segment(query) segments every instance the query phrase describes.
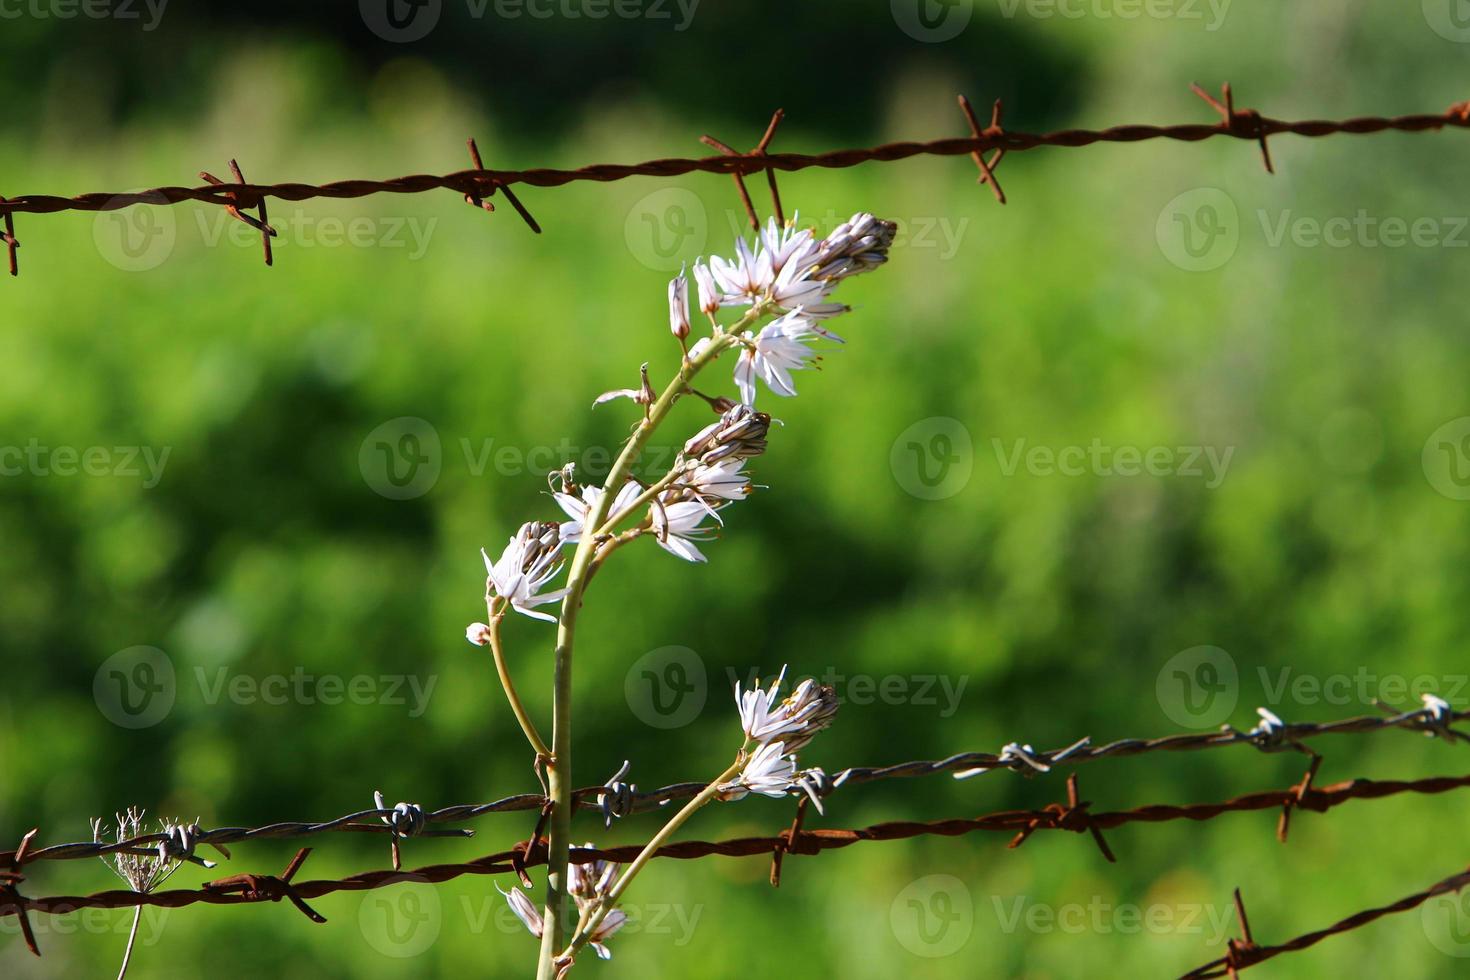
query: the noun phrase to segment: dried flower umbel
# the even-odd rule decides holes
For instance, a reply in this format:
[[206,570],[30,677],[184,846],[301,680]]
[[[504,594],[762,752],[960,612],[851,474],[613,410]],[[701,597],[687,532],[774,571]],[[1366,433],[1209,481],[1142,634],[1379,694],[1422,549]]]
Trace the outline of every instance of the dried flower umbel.
[[[165,841],[160,843],[156,853],[135,853],[129,850],[121,850],[98,858],[133,891],[142,894],[150,893],[166,880],[183,863],[180,859],[171,857]],[[121,843],[148,833],[144,825],[145,811],[134,806],[116,816],[110,828],[113,840],[108,842],[103,819],[95,818],[92,823],[93,841],[99,843]],[[140,921],[142,906],[135,906],[135,911],[124,956],[118,976],[120,980],[125,977],[129,964]],[[181,826],[178,821],[159,821],[159,830],[171,836],[174,829]]]
[[[693,340],[688,274],[682,270],[667,286],[669,329],[679,347],[679,369],[661,390],[654,388],[644,363],[636,387],[616,388],[596,398],[595,406],[628,398],[640,411],[632,432],[600,486],[580,485],[571,465],[552,475],[552,497],[567,520],[525,522],[495,560],[485,553],[487,620],[467,627],[467,641],[489,649],[512,710],[546,775],[549,802],[547,899],[538,910],[518,889],[507,896],[512,908],[542,944],[537,978],[551,980],[569,969],[585,945],[606,956],[604,941],[624,922],[617,901],[654,852],[693,813],[713,800],[806,793],[820,810],[822,793],[830,784],[820,769],[800,770],[796,757],[833,718],[837,701],[832,691],[808,679],[779,699],[780,677],[769,691],[736,692],[745,736],[733,763],[672,818],[622,874],[571,864],[571,668],[578,614],[591,578],[619,548],[646,536],[668,553],[695,564],[707,561],[705,550],[725,526],[727,508],[748,499],[756,486],[747,467],[766,451],[772,418],[754,407],[762,387],[783,398],[796,395],[794,372],[813,366],[823,342],[842,342],[829,323],[850,310],[833,296],[845,281],[886,262],[896,225],[860,212],[822,239],[796,222],[769,222],[750,240],[737,240],[734,258],[713,257],[692,266],[699,310],[708,320],[708,333]],[[501,640],[502,621],[510,610],[555,624],[553,738],[543,739],[514,686]],[[650,474],[634,472],[640,457],[677,402],[693,394],[719,415],[688,438],[666,472]],[[740,400],[696,391],[693,380],[727,352],[734,352],[733,381]],[[559,616],[540,610],[560,601]]]

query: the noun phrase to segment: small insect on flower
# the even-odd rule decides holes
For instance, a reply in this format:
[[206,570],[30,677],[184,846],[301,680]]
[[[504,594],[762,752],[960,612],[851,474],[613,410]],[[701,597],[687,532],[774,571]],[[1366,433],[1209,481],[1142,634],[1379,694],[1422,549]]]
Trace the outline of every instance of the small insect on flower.
[[507,601],[516,611],[533,618],[555,623],[555,616],[536,611],[534,607],[560,601],[568,590],[562,589],[544,593],[539,590],[560,571],[562,562],[560,552],[563,543],[558,526],[555,522],[526,522],[509,542],[498,560],[493,561],[482,548],[482,554],[487,572],[487,588],[491,594]]

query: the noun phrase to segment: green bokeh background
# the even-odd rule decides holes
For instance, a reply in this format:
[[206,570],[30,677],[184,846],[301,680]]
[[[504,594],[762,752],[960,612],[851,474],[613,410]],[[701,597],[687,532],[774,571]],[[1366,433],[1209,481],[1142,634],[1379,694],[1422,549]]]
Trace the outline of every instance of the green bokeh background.
[[[1252,723],[1259,703],[1296,722],[1362,714],[1417,681],[1466,706],[1470,501],[1440,427],[1469,415],[1463,133],[1274,140],[1274,178],[1249,144],[1153,144],[1014,154],[1000,169],[1011,204],[999,208],[962,157],[783,176],[783,199],[821,227],[860,208],[897,219],[904,230],[887,267],[844,288],[846,345],[798,379],[799,399],[761,401],[783,421],[755,472],[768,488],[732,510],[708,565],[688,566],[649,545],[620,552],[589,593],[576,669],[576,782],[599,783],[626,757],[643,788],[713,775],[733,748],[730,678],[788,663],[798,675],[837,673],[847,705],[805,760],[835,770],[1029,742],[1039,747]],[[663,322],[667,263],[727,250],[742,218],[728,178],[697,175],[523,191],[546,234],[532,237],[509,209],[477,214],[451,193],[271,205],[281,236],[272,270],[218,212],[199,207],[18,217],[23,276],[2,285],[0,445],[168,449],[161,480],[26,471],[0,480],[0,848],[36,825],[47,843],[88,837],[88,819],[132,805],[217,826],[328,818],[371,804],[372,791],[434,807],[533,791],[528,755],[483,651],[465,645],[463,625],[483,615],[480,556],[529,518],[555,518],[544,472],[616,444],[632,418],[626,404],[588,411],[593,395],[678,363]],[[775,145],[794,151],[964,132],[952,95],[1006,99],[1008,124],[1026,129],[1211,119],[1185,84],[1234,80],[1240,102],[1288,118],[1438,110],[1465,95],[1470,54],[1444,4],[1163,5],[1161,18],[1124,3],[932,7],[969,21],[945,42],[911,36],[901,4],[699,6],[691,19],[471,16],[456,2],[421,43],[384,42],[353,9],[259,4],[243,10],[175,1],[157,22],[6,14],[0,72],[12,103],[0,128],[0,194],[181,185],[237,156],[249,179],[314,181],[459,169],[471,133],[491,166],[567,166],[697,153],[700,132],[749,146],[776,104],[790,113]],[[790,862],[776,892],[762,858],[655,864],[629,895],[640,922],[579,975],[728,977],[775,972],[871,977],[1174,976],[1223,952],[1232,887],[1244,889],[1258,940],[1275,942],[1425,887],[1465,864],[1463,800],[1450,795],[1351,804],[1328,816],[1300,815],[1284,848],[1269,813],[1111,832],[1113,866],[1084,838],[1043,834],[1015,852],[997,835],[865,845]],[[146,918],[130,977],[525,976],[536,951],[484,878],[319,899],[320,927],[283,905],[173,911]],[[1462,912],[1441,902],[1260,968],[1261,977],[1460,976],[1470,961]],[[1303,758],[1244,750],[1099,763],[1081,774],[1098,809],[1215,799],[1294,783]],[[958,816],[1057,800],[1064,780],[997,773],[959,784],[943,776],[858,787],[835,796],[818,827]],[[122,951],[126,913],[39,920],[40,961],[0,922],[0,974],[12,977],[112,976]],[[1018,439],[1028,447],[1205,447],[1231,455],[1223,477],[1006,471]],[[176,673],[174,706],[158,723],[132,731],[109,722],[93,689],[108,657],[139,644],[164,650]],[[1462,773],[1464,748],[1392,733],[1326,741],[1321,781]],[[254,683],[298,671],[317,676],[407,678],[430,691],[426,706],[210,698],[220,674]],[[438,479],[407,501],[377,494],[359,455],[380,425],[422,418],[439,438]],[[676,644],[692,650],[705,707],[672,731],[649,725],[639,658]],[[528,836],[531,816],[482,817],[474,839],[409,841],[407,866],[469,859]],[[506,630],[515,670],[536,716],[548,719],[551,627],[518,618]],[[792,805],[759,798],[707,810],[686,832],[697,837],[776,833]],[[918,497],[909,442],[932,446],[938,418],[967,435],[944,499]],[[323,878],[385,865],[386,841],[344,834],[319,840],[303,875]],[[1357,217],[1427,222],[1438,244],[1387,245],[1378,230],[1312,246],[1311,227]],[[86,893],[116,884],[91,860],[34,867],[28,894]],[[1173,671],[1201,645],[1232,666],[1191,714]],[[224,872],[279,870],[297,843],[239,844]],[[656,814],[602,827],[582,814],[585,839],[629,844],[654,832]],[[1176,218],[1226,231],[1192,272]],[[696,402],[677,411],[666,445],[705,423]],[[921,933],[910,900],[960,917]],[[337,221],[363,229],[358,243],[332,243]],[[185,867],[171,881],[193,887],[211,875]]]

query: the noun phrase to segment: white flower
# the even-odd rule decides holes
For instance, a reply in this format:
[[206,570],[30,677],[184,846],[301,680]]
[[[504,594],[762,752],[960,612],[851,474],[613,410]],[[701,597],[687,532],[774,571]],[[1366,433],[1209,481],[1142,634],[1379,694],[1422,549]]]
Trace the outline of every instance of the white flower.
[[761,243],[764,247],[770,267],[775,274],[802,275],[811,269],[819,253],[820,245],[814,241],[811,229],[797,227],[798,216],[794,217],[784,225],[778,225],[774,216],[771,216],[761,234]]
[[747,333],[744,338],[747,346],[741,353],[734,370],[735,380],[745,404],[754,405],[756,391],[755,379],[761,379],[773,393],[785,397],[795,396],[796,392],[791,375],[792,371],[806,368],[817,355],[806,343],[821,335],[841,342],[841,337],[817,329],[801,310],[795,310],[772,321],[753,337]]
[[700,496],[717,498],[723,500],[744,500],[751,490],[750,477],[742,471],[746,458],[729,458],[711,465],[698,465],[685,480]]
[[736,241],[737,254],[735,259],[729,260],[716,256],[711,256],[709,265],[715,281],[721,291],[721,305],[746,305],[762,297],[771,286],[774,278],[769,253],[758,246],[754,252],[743,238]]
[[678,276],[670,280],[668,290],[670,329],[674,336],[682,341],[690,332],[689,314],[688,281],[682,269]]
[[[588,515],[597,504],[604,492],[603,488],[594,486],[582,487],[580,497],[564,492],[553,492],[553,498],[571,520],[560,525],[561,539],[565,542],[579,542]],[[635,500],[642,489],[637,482],[629,480],[617,494],[608,510],[608,518],[618,514]]]
[[620,909],[612,909],[592,932],[588,943],[600,958],[606,960],[611,958],[611,953],[604,943],[606,939],[623,927],[627,920],[626,914]]
[[698,291],[701,311],[711,316],[719,310],[722,304],[722,298],[713,274],[709,266],[701,262],[697,262],[693,269]]
[[834,690],[809,678],[801,682],[788,697],[777,703],[778,692],[787,669],[783,667],[781,673],[766,692],[757,687],[743,693],[737,680],[734,693],[746,737],[765,744],[779,738],[785,744],[786,753],[794,754],[810,742],[815,735],[830,724],[837,710],[838,704]]
[[466,630],[466,638],[471,644],[484,647],[490,644],[491,631],[487,624],[476,622],[469,625]]
[[783,797],[796,785],[797,769],[795,756],[786,753],[783,743],[778,741],[761,745],[750,757],[737,778],[720,786],[717,791],[721,799],[727,801],[739,800],[751,792],[772,797]]
[[541,938],[543,929],[543,920],[539,912],[527,897],[517,888],[513,888],[508,892],[500,889],[497,884],[497,889],[506,899],[513,912],[523,923],[534,937]]
[[568,590],[563,589],[541,594],[540,589],[559,572],[561,564],[559,553],[563,543],[557,526],[553,523],[527,522],[509,542],[498,561],[492,561],[483,548],[482,553],[487,572],[487,588],[495,595],[507,600],[515,610],[533,618],[556,622],[555,616],[535,611],[534,607],[562,600]]
[[[616,881],[620,867],[618,863],[600,859],[589,862],[581,863],[569,863],[568,868],[568,890],[582,907],[594,905],[602,901],[611,890]],[[593,850],[596,846],[590,842],[583,845],[582,849]],[[579,848],[572,847],[573,852]]]
[[714,509],[702,500],[666,501],[670,494],[667,490],[661,497],[664,502],[652,508],[652,522],[658,545],[669,552],[690,562],[703,562],[707,560],[693,542],[711,540],[718,529],[702,525],[706,517],[713,517],[718,524],[720,520]]

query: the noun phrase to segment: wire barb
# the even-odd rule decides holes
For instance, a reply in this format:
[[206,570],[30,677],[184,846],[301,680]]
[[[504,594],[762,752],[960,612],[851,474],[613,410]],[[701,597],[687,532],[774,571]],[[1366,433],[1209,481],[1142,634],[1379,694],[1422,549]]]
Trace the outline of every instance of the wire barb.
[[[961,94],[957,96],[959,106],[967,121],[973,137],[976,141],[997,137],[1004,133],[1001,127],[1002,101],[998,98],[993,104],[990,126],[982,130],[974,111],[967,97]],[[1007,204],[1007,198],[994,173],[1005,154],[1005,148],[998,148],[987,163],[982,151],[978,149],[971,152],[971,157],[981,172],[976,181],[981,184],[989,184],[999,204],[1003,205]]]
[[[784,118],[784,109],[778,108],[773,114],[763,135],[757,145],[747,154],[740,153],[727,144],[707,134],[699,138],[701,142],[727,156],[745,158],[764,158],[768,156],[768,148],[780,123]],[[759,231],[760,221],[744,181],[744,172],[735,168],[730,173],[735,182],[740,199],[753,229]],[[773,204],[773,212],[779,225],[784,225],[785,218],[780,198],[774,167],[766,165],[765,170]]]
[[[489,212],[495,212],[494,205],[487,199],[498,190],[502,192],[521,218],[535,234],[542,234],[542,228],[505,181],[492,175],[489,179],[489,190],[482,196],[472,190],[465,193],[465,202]],[[467,143],[476,174],[472,179],[476,181],[486,179],[479,175],[488,173],[485,169],[475,138],[469,137]]]
[[[262,194],[250,197],[240,190],[224,191],[232,203],[224,203],[227,213],[260,232],[265,265],[269,267],[273,265],[273,253],[270,239],[277,236],[277,232],[268,222],[266,195]],[[237,185],[244,185],[246,182],[236,160],[231,158],[229,166]],[[223,186],[225,182],[207,172],[199,172],[199,178],[212,185]],[[258,209],[258,218],[245,213],[250,206]]]
[[[13,214],[9,211],[5,211],[3,221],[3,233],[0,233],[0,240],[7,246],[9,274],[13,277],[18,277],[18,258],[17,253],[20,243],[14,233]],[[0,204],[5,204],[6,198],[0,197]]]
[[38,828],[34,828],[23,836],[20,844],[10,858],[10,871],[0,871],[0,917],[14,913],[19,921],[24,940],[31,953],[38,957],[42,956],[27,912],[27,899],[19,893],[18,886],[26,879],[21,870]]
[[1255,109],[1237,110],[1234,106],[1231,86],[1228,82],[1221,85],[1221,99],[1217,100],[1196,83],[1191,83],[1191,90],[1221,115],[1222,119],[1220,126],[1222,131],[1238,138],[1254,140],[1258,142],[1267,174],[1275,173],[1267,141],[1267,131],[1262,115]]
[[260,875],[244,873],[209,882],[202,886],[203,890],[220,894],[237,894],[246,902],[280,901],[286,898],[310,920],[317,923],[325,923],[327,919],[310,907],[291,884],[291,880],[311,852],[311,848],[300,848],[280,876]]

